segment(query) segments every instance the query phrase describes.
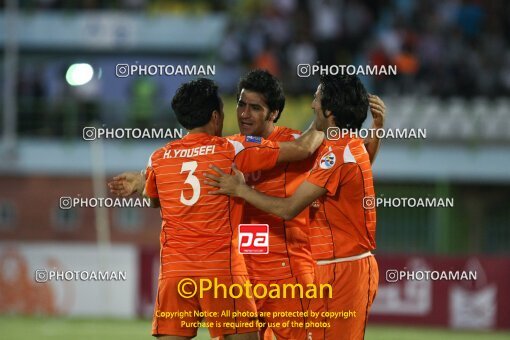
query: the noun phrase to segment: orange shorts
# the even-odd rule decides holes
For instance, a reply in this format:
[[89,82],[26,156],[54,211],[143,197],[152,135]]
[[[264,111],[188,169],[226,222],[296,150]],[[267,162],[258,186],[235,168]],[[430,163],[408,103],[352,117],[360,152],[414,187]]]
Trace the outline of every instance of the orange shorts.
[[[217,337],[222,335],[239,334],[253,332],[257,332],[258,328],[255,324],[257,313],[254,299],[242,294],[239,298],[225,297],[221,293],[215,298],[213,289],[205,291],[200,299],[198,292],[194,297],[185,298],[179,294],[179,283],[183,280],[187,280],[185,285],[181,283],[181,291],[188,292],[193,291],[193,282],[198,288],[200,279],[217,280],[217,284],[222,284],[227,287],[227,291],[232,284],[238,284],[242,286],[248,280],[247,276],[220,276],[218,277],[172,277],[159,280],[153,320],[152,331],[153,336],[166,335],[189,337],[195,337],[200,324],[207,324],[211,337]],[[234,311],[239,312],[245,312],[246,318],[233,315]]]
[[[316,266],[316,278],[319,284],[329,283],[332,287],[332,298],[314,299],[310,301],[310,310],[320,314],[317,318],[309,318],[309,326],[308,331],[311,339],[316,340],[322,339],[333,340],[354,340],[363,339],[369,311],[376,295],[379,277],[378,266],[373,255],[359,260],[321,265]],[[329,327],[324,325],[329,323]]]
[[[269,329],[263,329],[260,335],[260,339],[273,339],[272,336],[274,334],[278,340],[287,339],[297,340],[306,339],[306,327],[305,329],[306,318],[302,316],[273,316],[273,313],[282,312],[291,312],[304,313],[309,303],[306,298],[301,299],[296,289],[297,296],[291,298],[292,288],[287,288],[287,297],[278,299],[267,297],[263,299],[256,299],[257,311],[267,313],[271,315],[262,319],[268,325],[270,322]],[[281,286],[280,293],[283,294],[283,284],[299,284],[303,286],[305,292],[308,284],[314,284],[314,274],[302,274],[288,279],[272,280],[251,280],[253,285],[262,284],[266,286],[268,290],[271,290],[271,284],[277,284]],[[289,322],[294,324],[301,323],[302,327],[284,327],[285,323],[289,324]]]

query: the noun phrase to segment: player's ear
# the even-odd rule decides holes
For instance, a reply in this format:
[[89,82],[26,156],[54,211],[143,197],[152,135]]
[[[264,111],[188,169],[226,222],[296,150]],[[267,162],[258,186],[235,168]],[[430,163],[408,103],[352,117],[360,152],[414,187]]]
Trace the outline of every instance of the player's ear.
[[213,122],[218,122],[220,119],[220,113],[216,110],[215,109],[212,113],[211,120],[212,118]]
[[324,117],[327,118],[331,117],[333,115],[332,111],[328,110],[324,110],[323,113]]
[[279,113],[279,111],[277,110],[275,110],[271,112],[270,111],[267,117],[267,121],[268,120],[272,122],[275,120]]

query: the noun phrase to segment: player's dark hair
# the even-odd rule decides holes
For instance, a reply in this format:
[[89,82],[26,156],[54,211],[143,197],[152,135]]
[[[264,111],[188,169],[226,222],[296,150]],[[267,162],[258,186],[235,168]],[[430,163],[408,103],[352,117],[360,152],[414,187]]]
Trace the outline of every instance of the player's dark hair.
[[177,119],[182,126],[189,130],[206,125],[211,119],[214,110],[220,112],[221,100],[218,94],[218,87],[212,80],[205,78],[201,78],[182,84],[177,90],[172,100],[171,106],[176,115]]
[[350,129],[354,131],[360,129],[367,116],[368,105],[368,95],[366,90],[359,78],[355,75],[321,75],[320,79],[321,89],[321,106],[324,113],[328,110],[332,112],[337,127]]
[[256,69],[251,71],[238,82],[237,101],[240,97],[240,94],[243,89],[259,93],[263,96],[270,112],[277,110],[279,112],[274,120],[275,124],[280,117],[285,105],[285,97],[282,86],[279,80],[266,70]]

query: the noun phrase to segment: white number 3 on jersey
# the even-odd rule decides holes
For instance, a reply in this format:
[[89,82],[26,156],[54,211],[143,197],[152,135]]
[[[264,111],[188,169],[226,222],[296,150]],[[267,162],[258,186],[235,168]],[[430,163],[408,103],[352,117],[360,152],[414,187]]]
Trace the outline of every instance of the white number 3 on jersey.
[[197,177],[193,175],[197,167],[197,161],[193,161],[189,162],[183,162],[181,170],[181,174],[186,171],[190,171],[184,183],[191,185],[193,191],[192,198],[188,199],[184,197],[184,193],[182,190],[181,193],[180,202],[187,206],[191,206],[195,204],[198,200],[200,195],[200,183]]

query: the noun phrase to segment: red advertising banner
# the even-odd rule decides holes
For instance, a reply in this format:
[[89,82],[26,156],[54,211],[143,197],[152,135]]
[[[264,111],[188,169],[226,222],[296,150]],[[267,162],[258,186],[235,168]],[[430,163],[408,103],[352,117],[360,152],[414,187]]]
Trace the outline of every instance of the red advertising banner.
[[140,258],[139,263],[140,267],[139,286],[139,297],[138,312],[140,316],[148,317],[152,317],[154,310],[154,306],[157,290],[159,271],[159,252],[153,248],[140,248],[139,254]]
[[466,257],[460,258],[429,256],[396,256],[376,255],[379,264],[380,278],[378,293],[370,315],[370,322],[375,323],[443,326],[453,328],[476,329],[495,329],[510,328],[510,259],[490,257]]

